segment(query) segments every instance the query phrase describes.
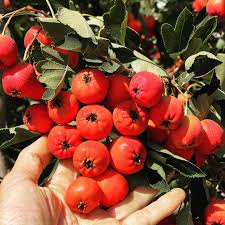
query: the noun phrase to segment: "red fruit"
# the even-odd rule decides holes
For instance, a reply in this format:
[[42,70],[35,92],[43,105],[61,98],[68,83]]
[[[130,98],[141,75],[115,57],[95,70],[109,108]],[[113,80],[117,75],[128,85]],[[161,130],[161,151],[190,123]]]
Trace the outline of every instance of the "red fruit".
[[77,179],[72,182],[67,190],[65,195],[65,199],[66,203],[73,212],[78,213],[82,213],[87,214],[89,213],[99,206],[101,202],[103,194],[100,188],[96,182],[96,181],[90,178],[84,177],[78,177]]
[[113,123],[112,114],[107,109],[102,106],[98,105],[91,105],[83,107],[77,114],[76,123],[77,127],[80,132],[81,136],[87,139],[94,140],[98,140],[106,138],[111,132],[113,127]]
[[151,31],[155,28],[156,24],[156,23],[153,17],[151,16],[145,16],[144,19],[148,30]]
[[28,97],[34,100],[41,100],[43,95],[45,91],[45,89],[42,85],[37,79],[34,69],[32,65],[24,62],[16,64],[16,65],[5,70],[3,74],[2,79],[3,90],[4,90],[6,94],[10,95],[13,97],[23,98],[24,97]]
[[205,162],[208,157],[208,155],[201,154],[200,152],[195,152],[195,157],[196,165],[200,168],[202,168],[204,166]]
[[184,113],[183,112],[183,105],[181,101],[176,98],[172,96],[163,96],[158,104],[154,106],[150,109],[150,118],[155,124],[157,128],[164,129],[174,130],[176,129],[181,125]]
[[55,50],[62,54],[67,55],[68,55],[69,62],[69,66],[72,68],[75,68],[77,66],[79,59],[79,53],[77,52],[67,50],[59,48],[54,48]]
[[194,154],[194,149],[192,148],[186,148],[180,149],[182,148],[177,148],[173,143],[172,144],[170,139],[168,139],[168,140],[165,144],[165,148],[172,152],[172,153],[181,157],[189,161],[191,160]]
[[147,154],[147,151],[145,147],[142,143],[138,138],[125,136],[121,136],[113,141],[110,147],[111,163],[114,168],[119,172],[125,174],[132,174],[137,172],[143,169]]
[[128,26],[134,30],[138,33],[141,31],[142,27],[142,25],[140,21],[135,19],[132,20],[128,22]]
[[129,90],[132,97],[137,104],[141,106],[147,107],[151,107],[157,104],[160,100],[164,91],[164,87],[163,83],[159,77],[155,74],[150,72],[144,71],[137,73],[132,77],[129,87]]
[[62,159],[70,158],[73,156],[74,152],[78,145],[82,143],[82,138],[79,133],[75,126],[63,125],[61,126],[56,126],[52,128],[48,136],[48,147],[51,153],[56,157]]
[[215,153],[218,148],[222,147],[225,142],[225,133],[223,129],[219,124],[212,120],[208,119],[205,119],[201,121],[201,124],[203,128],[204,132],[204,136],[203,140],[199,146],[197,147],[198,151],[202,154],[209,155]]
[[36,38],[39,42],[47,46],[51,46],[54,42],[52,38],[47,37],[44,31],[41,26],[32,26],[26,33],[24,37],[24,43],[25,49],[31,42],[32,44],[33,39],[38,32],[38,34]]
[[169,134],[169,130],[161,129],[156,127],[156,126],[152,120],[149,120],[147,130],[148,141],[149,140],[157,144],[161,144],[160,145],[165,143],[168,138]]
[[11,5],[10,0],[4,0],[4,5],[5,7],[9,7]]
[[18,52],[17,46],[15,41],[10,37],[5,35],[0,34],[0,50],[1,48],[0,55],[0,70],[5,69],[13,65],[17,62]]
[[179,127],[175,130],[171,131],[171,133],[170,137],[173,144],[178,148],[193,148],[199,146],[203,139],[204,131],[200,121],[196,116],[190,115],[186,115],[188,116],[184,116],[181,126]]
[[120,174],[112,169],[107,169],[106,172],[95,178],[99,186],[103,192],[103,194],[102,205],[108,207],[112,206],[123,200],[124,200],[128,193],[129,189],[127,180]]
[[30,106],[26,109],[26,110],[23,117],[23,121],[30,131],[41,133],[45,133],[49,132],[54,125],[54,122],[50,119],[48,115],[47,106],[44,104],[35,104]]
[[132,99],[131,98],[129,91],[129,85],[130,81],[128,77],[118,74],[113,74],[108,77],[109,83],[109,88],[106,101],[106,106],[111,110],[113,110],[117,105],[126,100]]
[[103,72],[100,71],[96,69],[84,69],[75,75],[72,82],[72,91],[76,97],[79,101],[85,104],[90,104],[99,103],[105,99],[108,89],[109,83]]
[[79,104],[77,100],[73,94],[69,91],[61,91],[52,101],[48,102],[48,109],[49,117],[55,122],[59,124],[64,124],[69,123],[74,120],[76,116],[79,109]]
[[128,100],[119,104],[114,110],[113,113],[113,121],[116,128],[120,133],[124,135],[137,136],[144,132],[148,126],[149,114],[148,110],[144,108],[139,106],[134,102],[132,100]]
[[225,0],[208,0],[206,7],[206,9],[209,15],[217,15],[221,17],[221,18],[225,18]]
[[209,203],[206,209],[205,210],[205,224],[208,225],[212,225],[216,224],[221,225],[225,225],[225,200],[216,199],[212,199]]
[[108,167],[110,160],[110,155],[108,150],[105,145],[97,141],[86,141],[82,143],[81,143],[76,149],[73,156],[73,161],[75,169],[84,176],[91,177],[95,177],[105,172]]
[[193,9],[197,12],[200,12],[205,6],[206,8],[207,0],[194,0],[193,4],[192,5]]

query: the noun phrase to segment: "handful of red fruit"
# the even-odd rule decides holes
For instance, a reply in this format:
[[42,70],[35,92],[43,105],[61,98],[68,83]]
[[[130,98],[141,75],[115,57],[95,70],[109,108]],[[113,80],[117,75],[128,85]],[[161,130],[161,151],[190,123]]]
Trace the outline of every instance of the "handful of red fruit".
[[[146,71],[136,73],[131,79],[121,74],[112,74],[108,76],[98,69],[85,68],[73,76],[72,85],[72,91],[66,90],[60,91],[55,98],[47,103],[43,102],[29,106],[25,111],[23,120],[29,130],[41,133],[48,133],[48,146],[53,155],[60,159],[73,158],[74,167],[82,176],[72,182],[67,191],[65,198],[68,205],[73,212],[88,213],[100,205],[107,207],[114,205],[125,198],[129,190],[127,181],[123,175],[137,173],[143,169],[147,155],[147,148],[137,136],[147,131],[149,140],[162,145],[175,154],[176,154],[190,161],[195,153],[197,165],[202,166],[207,156],[214,153],[218,148],[224,144],[224,132],[220,125],[211,120],[207,119],[200,121],[195,115],[184,115],[183,102],[174,96],[164,96],[164,84],[161,77],[156,74]],[[45,89],[39,81],[33,65],[25,62],[17,63],[17,48],[14,40],[7,36],[0,35],[0,48],[4,50],[0,54],[1,67],[4,71],[2,79],[3,88],[6,94],[20,98],[26,97],[41,102]],[[41,27],[32,27],[25,36],[25,46],[31,45],[35,36],[38,41],[53,48],[61,53],[69,55],[69,63],[72,68],[77,66],[79,57],[78,53],[55,48],[53,40],[47,37]],[[100,141],[108,138],[114,129],[119,137],[110,141],[110,146],[106,145]],[[151,152],[148,153],[151,158]]]

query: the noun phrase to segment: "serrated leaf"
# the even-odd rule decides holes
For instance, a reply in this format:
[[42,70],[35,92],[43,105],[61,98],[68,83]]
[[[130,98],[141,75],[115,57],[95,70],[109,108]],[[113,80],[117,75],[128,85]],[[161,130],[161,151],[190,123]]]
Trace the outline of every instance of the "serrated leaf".
[[191,34],[194,28],[193,23],[193,16],[191,12],[186,8],[184,8],[178,17],[176,22],[175,31],[177,35],[177,37],[176,41],[174,41],[178,46],[179,51],[186,48],[188,42]]
[[221,64],[222,63],[216,56],[209,52],[207,52],[203,51],[191,56],[186,60],[185,65],[186,70],[190,73],[192,73],[193,72],[197,77],[202,76],[212,71],[217,66]]
[[150,143],[150,148],[155,150],[149,150],[149,154],[153,159],[166,166],[175,170],[182,175],[186,177],[193,178],[199,178],[204,177],[206,176],[201,169],[200,169],[195,165],[181,157],[173,154],[169,151],[160,146],[153,143]]
[[204,42],[202,43],[206,43],[211,36],[215,30],[217,26],[217,19],[216,17],[212,17],[208,16],[198,25],[193,35],[192,39],[197,38],[201,39]]
[[65,37],[64,42],[59,45],[57,45],[58,48],[62,48],[63,49],[72,51],[79,52],[81,51],[82,45],[80,41],[79,42],[78,38],[71,34],[67,34]]
[[67,9],[65,8],[61,8],[58,13],[58,20],[63,24],[68,26],[81,37],[84,38],[91,38],[93,43],[97,45],[97,41],[94,34],[92,30],[83,16],[79,12],[72,10]]
[[151,61],[147,61],[147,62],[140,59],[138,59],[134,61],[131,64],[131,66],[135,72],[146,71],[147,71],[157,74],[159,76],[167,76],[167,75],[166,71],[165,71],[157,65]]
[[217,66],[215,70],[217,78],[220,80],[220,86],[222,91],[225,91],[225,54],[219,53],[218,55],[217,53],[217,58],[222,62],[224,62],[221,65]]
[[176,32],[175,32],[173,27],[169,24],[168,23],[164,23],[161,27],[161,34],[163,39],[164,45],[166,50],[169,54],[174,53],[179,51],[178,45],[177,45],[176,41],[173,40],[178,40],[178,38]]
[[13,145],[21,143],[31,139],[39,137],[41,135],[38,133],[32,132],[28,130],[27,129],[25,125],[21,125],[23,126],[19,126],[11,128],[4,128],[0,129],[1,138],[0,139],[0,150],[3,150]]
[[191,208],[191,204],[192,203],[188,202],[186,203],[185,203],[184,207],[180,210],[176,216],[176,225],[194,225],[192,217]]
[[106,31],[115,42],[122,45],[125,45],[126,28],[127,22],[127,13],[125,5],[123,1],[124,0],[115,0],[114,5],[110,8],[109,12],[105,13],[103,16],[105,29]]

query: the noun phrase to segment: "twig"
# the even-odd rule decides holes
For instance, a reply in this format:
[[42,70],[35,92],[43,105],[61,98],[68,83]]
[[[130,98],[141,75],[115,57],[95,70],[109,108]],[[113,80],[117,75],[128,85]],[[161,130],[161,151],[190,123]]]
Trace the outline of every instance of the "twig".
[[14,16],[16,13],[15,11],[14,13],[10,15],[10,16],[5,24],[1,34],[4,35],[9,24],[11,20]]
[[48,6],[53,18],[56,18],[54,12],[54,11],[49,1],[50,0],[46,0],[46,2]]

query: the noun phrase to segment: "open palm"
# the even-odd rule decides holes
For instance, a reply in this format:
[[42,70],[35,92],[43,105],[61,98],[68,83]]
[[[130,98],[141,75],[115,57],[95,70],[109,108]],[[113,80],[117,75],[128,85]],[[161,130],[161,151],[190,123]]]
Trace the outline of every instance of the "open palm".
[[112,225],[116,224],[131,225],[155,225],[163,219],[173,213],[182,202],[186,194],[180,189],[175,189],[163,196],[153,203],[149,204],[157,191],[153,189],[144,187],[139,187],[132,191],[125,200],[110,208],[106,211],[99,208],[89,215],[80,215],[72,213],[65,203],[63,197],[68,186],[74,178],[76,179],[77,174],[74,170],[71,160],[65,160],[60,163],[53,177],[45,187],[38,187],[37,182],[40,175],[52,156],[47,147],[47,137],[42,137],[21,152],[11,172],[6,176],[1,185],[0,190],[0,224],[3,225],[88,225]]

